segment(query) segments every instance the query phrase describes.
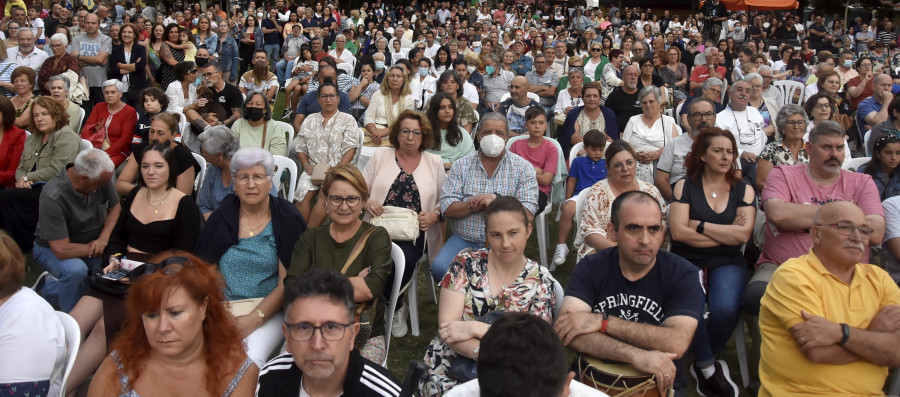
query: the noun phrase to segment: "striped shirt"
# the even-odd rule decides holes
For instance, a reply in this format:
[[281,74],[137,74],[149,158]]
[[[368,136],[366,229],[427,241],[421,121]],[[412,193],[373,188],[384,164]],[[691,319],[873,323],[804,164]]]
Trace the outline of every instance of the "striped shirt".
[[[443,186],[443,194],[440,201],[442,213],[446,211],[450,205],[456,202],[465,202],[470,198],[479,194],[497,194],[516,197],[533,215],[537,211],[538,188],[534,167],[526,160],[516,154],[506,151],[492,176],[488,175],[481,161],[481,152],[475,152],[465,156],[454,163]],[[454,233],[466,241],[480,243],[486,241],[486,234],[483,214],[479,211],[462,218],[449,220]]]

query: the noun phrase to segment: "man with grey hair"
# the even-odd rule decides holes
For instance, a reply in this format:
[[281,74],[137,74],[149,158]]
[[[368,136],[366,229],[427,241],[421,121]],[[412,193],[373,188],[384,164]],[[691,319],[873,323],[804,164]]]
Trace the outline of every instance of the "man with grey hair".
[[773,80],[774,82],[773,72],[770,66],[766,65],[758,66],[757,72],[763,79],[763,90],[762,97],[771,99],[778,103],[783,103],[783,94],[780,90],[773,88]]
[[292,71],[295,63],[296,58],[301,54],[301,46],[308,41],[305,36],[301,34],[302,26],[298,23],[294,23],[291,29],[291,33],[284,39],[284,43],[282,47],[283,53],[283,58],[276,63],[275,68],[276,74],[281,87],[285,87],[287,78],[292,76],[287,76],[288,71]]
[[687,133],[668,141],[664,147],[658,161],[654,183],[662,196],[666,201],[670,201],[674,184],[686,175],[686,168],[685,159],[701,129],[716,125],[716,103],[704,97],[692,100],[689,105],[685,106],[688,110],[686,114],[688,118],[690,128],[686,129]]
[[704,52],[705,60],[705,64],[701,65],[695,65],[690,77],[690,88],[692,91],[700,88],[705,80],[712,77],[724,80],[724,76],[726,75],[726,68],[719,64],[719,49],[713,46],[711,46],[706,48]]
[[[873,80],[873,85],[874,91],[871,97],[866,98],[859,103],[856,116],[860,135],[862,136],[873,127],[883,122],[888,119],[888,109],[891,102],[894,98],[894,94],[892,93],[893,81],[889,74],[877,74]],[[871,144],[874,145],[874,139]]]
[[231,126],[236,120],[240,118],[240,110],[243,100],[242,93],[233,85],[226,82],[223,76],[221,67],[218,62],[213,61],[198,70],[202,78],[205,85],[212,90],[213,96],[213,101],[223,106],[226,110],[230,109],[230,114],[228,118],[224,120],[218,120],[212,113],[202,115],[192,108],[185,112],[185,116],[195,129],[201,132],[212,126],[221,125]]
[[734,135],[738,148],[738,154],[744,177],[752,187],[755,182],[757,157],[765,147],[767,139],[764,129],[764,119],[758,110],[752,106],[748,106],[752,87],[747,81],[738,80],[729,88],[729,104],[726,109],[718,113],[716,120],[716,127],[729,131]]
[[506,150],[506,143],[510,136],[510,130],[507,124],[507,116],[496,111],[485,115],[479,124],[476,136],[480,144],[480,151],[467,155],[453,163],[442,189],[442,196],[440,200],[442,216],[450,221],[453,233],[440,251],[432,264],[432,275],[435,280],[442,280],[454,257],[465,248],[483,248],[486,240],[485,221],[482,211],[500,195],[511,196],[519,200],[532,215],[537,211],[538,201],[538,187],[534,167],[525,159]]
[[92,148],[79,153],[74,160],[44,186],[40,197],[39,212],[33,255],[37,263],[52,275],[38,292],[53,304],[58,305],[62,311],[69,313],[87,289],[88,275],[99,272],[104,267],[103,254],[120,212],[119,197],[116,192],[112,181],[114,165],[108,154],[101,150]]
[[17,31],[18,46],[7,49],[7,60],[19,66],[27,66],[31,68],[38,74],[43,64],[49,57],[47,53],[35,46],[35,36],[33,30],[22,28]]
[[742,308],[746,315],[754,317],[749,322],[754,339],[750,356],[751,388],[758,387],[759,350],[760,346],[758,320],[760,300],[777,267],[788,260],[808,253],[813,244],[813,239],[809,233],[816,211],[825,204],[835,201],[849,201],[861,208],[866,215],[866,224],[874,230],[869,239],[869,245],[881,244],[885,228],[884,212],[877,188],[871,178],[867,175],[840,169],[844,158],[845,131],[838,123],[831,121],[818,122],[812,130],[804,148],[809,155],[809,163],[775,167],[768,174],[760,199],[761,209],[765,211],[766,223],[764,227],[765,240],[755,271],[743,293]]
[[643,113],[638,98],[638,90],[637,86],[640,72],[636,64],[632,64],[625,67],[622,73],[622,84],[614,89],[606,99],[605,103],[601,102],[605,106],[610,109],[615,113],[621,130],[623,130],[628,121],[631,117]]
[[679,115],[679,122],[683,130],[690,130],[689,113],[689,104],[694,100],[701,97],[710,100],[715,106],[716,113],[718,113],[725,109],[725,106],[721,104],[721,99],[725,85],[725,83],[721,80],[715,77],[706,79],[702,85],[700,97],[690,96],[686,98],[681,108]]
[[95,14],[87,14],[82,21],[83,34],[77,36],[72,39],[70,54],[77,58],[84,74],[87,79],[90,93],[90,102],[82,104],[88,113],[92,110],[94,105],[104,101],[101,85],[107,78],[107,63],[112,47],[112,42],[111,38],[99,32],[99,17]]
[[547,115],[547,120],[551,120],[556,101],[556,89],[559,84],[559,77],[548,71],[550,61],[544,53],[538,52],[534,57],[534,70],[527,72],[525,76],[530,84],[529,92],[536,93],[540,98],[540,105],[544,108]]

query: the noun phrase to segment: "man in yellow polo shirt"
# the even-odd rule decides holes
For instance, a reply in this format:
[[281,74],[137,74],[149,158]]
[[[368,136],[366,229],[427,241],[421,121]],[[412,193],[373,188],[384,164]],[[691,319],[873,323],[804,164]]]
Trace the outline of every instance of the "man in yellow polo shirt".
[[776,270],[762,300],[759,320],[762,336],[760,372],[761,387],[759,396],[817,395],[840,396],[880,396],[890,367],[900,367],[900,289],[885,271],[873,265],[860,263],[868,250],[868,241],[873,231],[866,223],[866,216],[859,207],[848,201],[836,201],[822,206],[816,213],[810,231],[814,244],[809,254],[786,261]]

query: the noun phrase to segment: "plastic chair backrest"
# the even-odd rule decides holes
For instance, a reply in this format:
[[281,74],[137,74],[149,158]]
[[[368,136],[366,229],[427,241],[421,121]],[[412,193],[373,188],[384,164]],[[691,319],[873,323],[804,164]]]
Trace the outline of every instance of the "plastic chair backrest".
[[276,168],[273,182],[276,187],[276,191],[280,192],[283,186],[281,182],[283,173],[287,170],[289,183],[287,189],[289,190],[284,193],[284,198],[290,202],[293,202],[297,183],[299,177],[298,172],[297,164],[289,158],[283,156],[273,155],[274,161]]
[[200,168],[200,172],[195,176],[194,189],[196,191],[201,187],[204,179],[205,179],[207,167],[207,163],[205,159],[199,154],[192,152],[192,155],[197,163],[199,164]]
[[394,263],[394,280],[390,297],[390,301],[385,314],[385,339],[386,343],[385,350],[386,352],[384,362],[381,364],[387,368],[387,363],[391,337],[393,317],[396,310],[397,304],[400,298],[402,285],[402,278],[405,267],[405,256],[401,248],[396,243],[391,243],[391,256]]
[[81,338],[80,328],[76,320],[66,313],[57,311],[56,314],[63,327],[65,333],[66,347],[65,359],[61,364],[65,365],[60,368],[54,368],[53,374],[54,378],[50,384],[56,384],[59,380],[60,390],[59,395],[65,396],[65,386],[67,379],[70,374],[75,362],[76,357],[80,348]]

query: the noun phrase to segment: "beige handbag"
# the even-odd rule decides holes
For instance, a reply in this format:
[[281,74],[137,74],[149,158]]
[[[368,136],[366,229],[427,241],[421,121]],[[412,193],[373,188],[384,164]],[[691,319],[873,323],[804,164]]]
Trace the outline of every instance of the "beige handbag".
[[311,176],[310,174],[311,183],[316,186],[321,186],[324,182],[326,175],[331,167],[328,163],[320,163],[314,165],[313,170]]
[[250,313],[254,311],[262,301],[265,298],[253,298],[249,299],[246,299],[226,302],[228,303],[228,307],[232,315],[236,317],[242,316]]
[[386,229],[392,241],[415,241],[420,235],[420,230],[418,218],[418,214],[414,211],[409,209],[392,206],[383,206],[384,211],[382,215],[370,219],[370,223],[375,226],[380,226]]

